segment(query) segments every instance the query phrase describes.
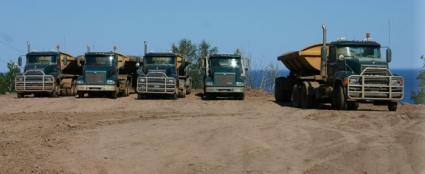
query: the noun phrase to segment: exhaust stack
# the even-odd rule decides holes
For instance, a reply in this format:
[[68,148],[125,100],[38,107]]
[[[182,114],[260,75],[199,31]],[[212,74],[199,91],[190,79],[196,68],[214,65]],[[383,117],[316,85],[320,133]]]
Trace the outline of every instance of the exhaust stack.
[[144,41],[144,54],[146,55],[148,52],[148,48],[147,41]]
[[327,45],[326,46],[327,40],[327,29],[325,25],[322,25],[323,39],[323,44],[321,48],[321,77],[326,80],[327,76]]
[[29,41],[27,41],[27,53],[31,52],[31,45]]

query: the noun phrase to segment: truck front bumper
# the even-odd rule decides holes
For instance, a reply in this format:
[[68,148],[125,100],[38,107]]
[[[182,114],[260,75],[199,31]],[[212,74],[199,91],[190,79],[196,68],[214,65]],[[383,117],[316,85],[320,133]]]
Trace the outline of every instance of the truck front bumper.
[[[404,95],[404,89],[403,78],[400,76],[390,76],[368,75],[353,75],[348,77],[347,90],[347,96],[349,101],[398,101],[403,99]],[[350,83],[354,81],[355,83]]]
[[218,87],[208,86],[204,88],[207,93],[244,93],[245,89],[245,87],[234,87],[236,86],[230,87]]
[[15,77],[15,88],[16,92],[21,93],[28,93],[47,92],[51,92],[55,89],[55,85],[54,76],[50,75],[19,75]]
[[176,89],[176,80],[175,78],[165,77],[139,77],[137,81],[137,93],[142,94],[175,94],[177,90]]
[[77,92],[99,92],[103,91],[107,92],[108,90],[109,92],[118,91],[117,86],[113,85],[77,85]]

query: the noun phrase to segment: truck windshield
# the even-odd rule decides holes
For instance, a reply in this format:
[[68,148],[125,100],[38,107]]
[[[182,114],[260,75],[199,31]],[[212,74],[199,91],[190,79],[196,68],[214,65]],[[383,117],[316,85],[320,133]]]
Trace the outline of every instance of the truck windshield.
[[86,56],[85,59],[85,64],[89,66],[111,66],[113,64],[114,56]]
[[169,64],[167,65],[171,64],[175,64],[175,57],[146,57],[145,59],[144,57],[145,64]]
[[46,64],[55,64],[57,60],[56,56],[28,56],[27,58],[27,62],[29,63]]
[[219,59],[213,59],[215,58],[211,59],[211,66],[214,68],[239,68],[240,66],[240,59],[231,58]]
[[336,51],[337,57],[338,58],[342,58],[349,59],[353,58],[360,59],[368,58],[368,59],[372,58],[373,59],[380,59],[381,57],[380,48],[378,47],[354,47],[352,46],[348,47],[344,46],[346,47],[338,47]]

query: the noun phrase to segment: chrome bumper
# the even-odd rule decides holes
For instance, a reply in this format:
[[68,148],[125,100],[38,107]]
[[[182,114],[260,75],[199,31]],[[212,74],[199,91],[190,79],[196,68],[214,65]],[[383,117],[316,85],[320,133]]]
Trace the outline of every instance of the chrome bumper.
[[207,93],[244,93],[245,88],[243,87],[217,87],[208,86],[204,88]]
[[[171,77],[139,77],[137,81],[137,92],[140,94],[175,94],[176,92],[176,79]],[[169,80],[173,80],[170,83]]]
[[[353,75],[348,77],[347,92],[348,100],[386,100],[397,101],[403,99],[404,95],[404,81],[401,76],[390,76],[368,75]],[[360,79],[358,83],[354,84],[350,84],[351,79]],[[402,84],[394,84],[391,82],[399,80],[403,82]]]
[[54,76],[50,75],[19,75],[15,77],[15,88],[16,92],[52,92],[55,88],[55,83]]
[[77,88],[77,92],[96,92],[105,91],[105,92],[107,91],[112,92],[117,90],[117,86],[113,85],[77,85],[76,88]]

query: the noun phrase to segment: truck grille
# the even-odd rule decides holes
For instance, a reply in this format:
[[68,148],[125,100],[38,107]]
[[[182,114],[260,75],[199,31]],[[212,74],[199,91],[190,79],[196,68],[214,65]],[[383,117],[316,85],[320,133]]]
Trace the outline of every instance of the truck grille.
[[49,92],[53,90],[55,85],[54,76],[50,75],[20,75],[15,77],[15,88],[17,92]]
[[214,73],[214,81],[215,85],[220,86],[234,86],[235,84],[235,73]]
[[85,79],[87,84],[104,84],[106,79],[106,72],[104,71],[87,71],[85,74]]
[[[366,75],[353,75],[348,78],[348,81],[351,81],[351,79],[359,79],[358,83],[354,84],[348,84],[348,97],[352,99],[375,100],[399,100],[403,98],[404,92],[404,88],[403,81],[402,77],[398,76],[388,76]],[[402,81],[402,84],[392,84],[392,81]]]
[[[166,94],[170,94],[175,93],[176,83],[176,79],[171,77],[167,77],[165,73],[161,72],[151,72],[146,75],[146,77],[139,77],[137,84],[137,91],[140,93],[151,93]],[[169,79],[173,79],[173,82],[171,83],[167,80],[171,80]],[[141,79],[145,79],[142,83]]]

